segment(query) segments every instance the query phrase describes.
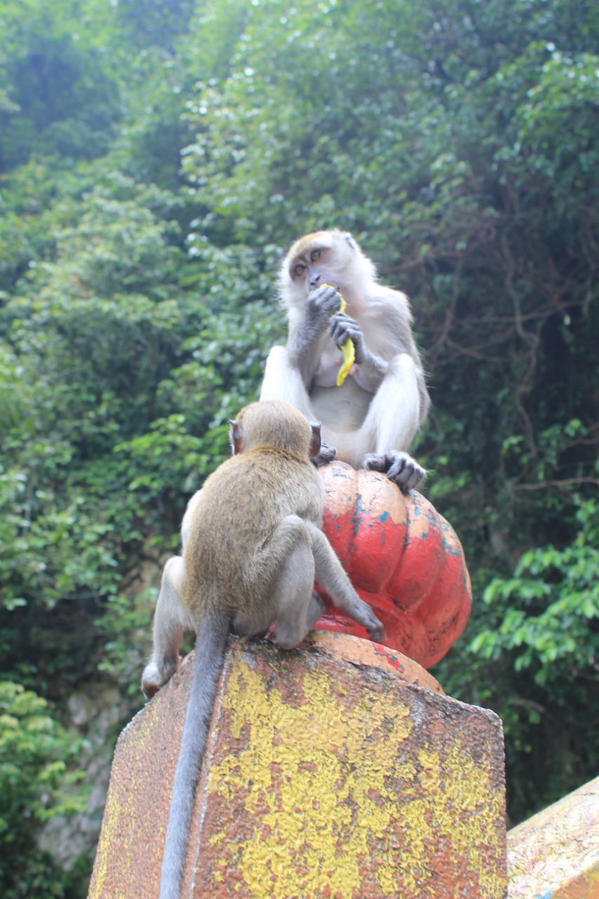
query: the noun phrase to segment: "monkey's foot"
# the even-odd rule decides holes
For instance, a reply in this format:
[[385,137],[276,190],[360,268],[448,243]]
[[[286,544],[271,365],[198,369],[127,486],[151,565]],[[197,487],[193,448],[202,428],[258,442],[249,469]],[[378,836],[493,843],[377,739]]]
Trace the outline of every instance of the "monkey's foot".
[[360,616],[355,615],[355,620],[363,626],[368,632],[371,639],[375,642],[381,642],[384,638],[384,628],[381,622],[375,614],[370,606],[362,600],[360,610]]
[[336,455],[336,449],[327,445],[326,443],[322,442],[317,456],[311,457],[311,461],[317,468],[333,461]]
[[141,682],[142,690],[147,699],[151,699],[170,678],[178,666],[174,665],[170,666],[161,673],[158,666],[155,662],[151,661],[146,666],[143,673]]
[[415,488],[426,475],[426,470],[415,461],[408,453],[401,451],[392,451],[382,454],[368,454],[363,458],[362,467],[368,469],[385,473],[389,479],[396,483],[402,492],[406,493]]

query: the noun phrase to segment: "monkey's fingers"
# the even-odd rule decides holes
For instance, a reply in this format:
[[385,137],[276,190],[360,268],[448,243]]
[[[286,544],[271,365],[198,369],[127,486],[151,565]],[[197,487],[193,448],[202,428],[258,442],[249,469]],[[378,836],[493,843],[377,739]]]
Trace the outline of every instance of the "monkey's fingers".
[[317,317],[324,322],[339,311],[340,295],[337,289],[333,285],[324,284],[317,287],[308,294],[308,306]]
[[380,454],[365,454],[360,467],[370,470],[378,471],[384,473],[399,487],[402,492],[406,493],[415,488],[426,475],[426,470],[407,453],[395,450],[388,453]]
[[323,442],[321,442],[321,446],[318,454],[310,459],[313,465],[317,468],[333,461],[336,455],[336,448],[330,446]]
[[325,282],[322,284],[321,289],[327,289],[335,292],[335,294],[338,299],[339,305],[333,314],[340,312],[345,312],[347,304],[345,299],[339,291],[335,286]]

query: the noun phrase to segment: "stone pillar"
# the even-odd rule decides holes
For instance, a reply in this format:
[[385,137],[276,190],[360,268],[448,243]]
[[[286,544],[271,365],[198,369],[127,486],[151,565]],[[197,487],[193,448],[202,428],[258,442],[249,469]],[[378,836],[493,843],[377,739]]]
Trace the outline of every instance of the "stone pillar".
[[[266,642],[230,641],[220,682],[192,820],[182,897],[203,897],[403,897],[409,899],[453,897],[504,897],[506,889],[503,738],[500,720],[494,713],[447,698],[432,676],[405,656],[357,637],[318,632],[298,650],[283,652]],[[89,899],[152,899],[157,893],[170,794],[191,678],[190,660],[128,726],[118,740]]]

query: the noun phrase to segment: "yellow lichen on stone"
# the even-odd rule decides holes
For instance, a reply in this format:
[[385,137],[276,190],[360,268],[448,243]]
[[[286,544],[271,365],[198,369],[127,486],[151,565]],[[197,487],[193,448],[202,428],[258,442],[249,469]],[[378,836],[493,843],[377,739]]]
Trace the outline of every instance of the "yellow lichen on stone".
[[[501,896],[503,889],[494,869],[491,875],[484,864],[485,855],[494,842],[492,838],[495,823],[502,813],[503,797],[497,790],[493,790],[490,780],[457,741],[442,759],[438,752],[423,750],[418,751],[419,779],[428,796],[434,799],[434,820],[437,840],[446,839],[453,855],[464,859],[467,867],[475,873],[480,888],[485,896]],[[408,846],[402,846],[402,852],[409,847],[409,854],[416,857],[424,851],[424,845],[433,839],[430,823],[430,802],[426,799],[418,798],[401,807],[402,817],[411,823],[406,833]]]
[[117,803],[111,801],[111,796],[109,792],[104,813],[103,824],[103,840],[98,851],[95,866],[95,878],[90,887],[88,899],[98,899],[103,896],[104,884],[107,876],[108,868],[108,854],[113,836],[119,817],[119,812]]
[[[457,745],[443,760],[433,748],[418,751],[416,764],[402,760],[401,746],[415,727],[409,706],[399,703],[392,690],[352,692],[347,697],[327,673],[315,668],[305,672],[299,686],[303,695],[289,703],[280,689],[237,659],[232,662],[224,704],[233,738],[248,734],[247,749],[212,763],[206,789],[226,799],[245,795],[245,811],[257,821],[252,834],[240,847],[239,866],[248,889],[254,896],[326,895],[361,896],[362,869],[367,866],[377,880],[382,895],[396,895],[399,862],[403,890],[413,890],[415,896],[430,876],[421,864],[433,840],[448,846],[474,870],[490,896],[501,895],[485,877],[479,851],[487,844],[497,811],[478,806],[484,774]],[[212,837],[213,845],[225,839],[223,832]]]
[[[318,899],[461,896],[503,899],[506,884],[505,861],[503,747],[500,721],[491,713],[416,686],[369,663],[307,650],[285,653],[263,643],[246,652],[245,644],[234,640],[226,656],[196,797],[184,878],[185,896],[311,897]],[[191,666],[184,663],[179,674],[131,723],[119,738],[89,896],[93,899],[156,895],[176,758],[191,679]]]
[[[245,727],[250,727],[250,748],[234,758],[225,758],[211,768],[207,788],[225,797],[251,787],[246,800],[246,809],[251,815],[266,805],[268,812],[263,815],[254,835],[243,847],[242,869],[246,883],[256,895],[289,896],[299,891],[307,895],[328,885],[332,894],[350,895],[360,887],[359,858],[368,856],[367,838],[383,836],[390,820],[387,808],[370,797],[373,792],[384,791],[384,781],[394,762],[398,742],[410,733],[409,712],[381,693],[376,709],[363,697],[351,709],[355,718],[352,728],[348,728],[347,711],[330,693],[329,677],[320,671],[307,672],[302,682],[304,701],[297,706],[287,705],[277,689],[267,689],[263,678],[245,666],[239,665],[231,672],[225,702],[232,715],[231,731],[237,737]],[[379,740],[376,732],[396,730],[395,740]],[[241,700],[244,695],[253,697],[250,706]],[[289,775],[279,779],[277,768]],[[277,734],[273,741],[273,721]]]

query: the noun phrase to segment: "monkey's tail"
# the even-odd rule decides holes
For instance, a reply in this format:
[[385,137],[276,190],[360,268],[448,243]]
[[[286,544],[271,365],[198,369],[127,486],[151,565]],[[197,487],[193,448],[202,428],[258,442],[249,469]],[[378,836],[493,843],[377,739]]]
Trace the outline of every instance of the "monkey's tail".
[[218,684],[227,637],[230,629],[228,620],[221,617],[208,615],[203,618],[197,633],[192,681],[183,730],[181,745],[175,773],[163,856],[159,899],[179,899],[196,788],[199,777],[212,712]]

